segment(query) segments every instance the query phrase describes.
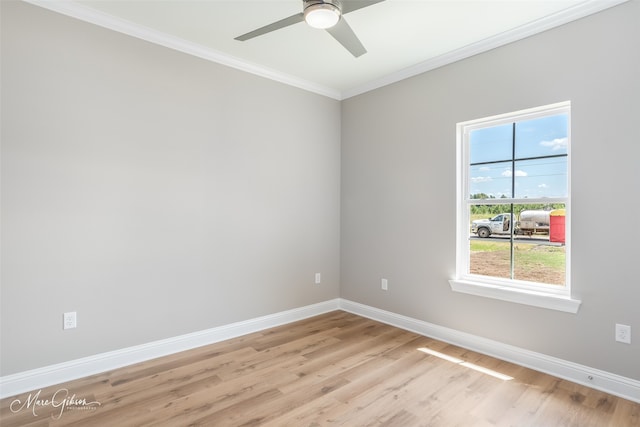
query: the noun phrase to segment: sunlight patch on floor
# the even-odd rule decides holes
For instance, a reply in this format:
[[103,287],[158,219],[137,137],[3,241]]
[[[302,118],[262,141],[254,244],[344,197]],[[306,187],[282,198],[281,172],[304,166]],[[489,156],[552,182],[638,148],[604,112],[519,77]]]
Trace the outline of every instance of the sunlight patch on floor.
[[460,359],[432,350],[428,348],[418,348],[417,350],[422,352],[448,361],[477,371],[494,377],[500,379],[504,381],[508,381],[513,379],[513,377],[492,370],[472,363],[466,362],[464,360]]

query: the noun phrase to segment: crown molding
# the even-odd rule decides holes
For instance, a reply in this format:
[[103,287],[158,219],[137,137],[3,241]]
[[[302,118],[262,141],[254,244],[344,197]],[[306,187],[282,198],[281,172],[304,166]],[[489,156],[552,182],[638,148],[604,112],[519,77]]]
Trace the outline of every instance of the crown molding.
[[342,99],[350,98],[409,78],[464,59],[540,33],[629,1],[630,0],[589,0],[559,12],[499,34],[446,53],[423,62],[364,84],[342,92]]
[[587,0],[562,11],[436,57],[399,71],[343,91],[329,87],[250,62],[198,44],[101,12],[70,0],[22,0],[28,3],[68,16],[178,51],[308,91],[338,100],[344,100],[406,79],[531,36],[621,4],[630,0]]
[[341,94],[339,90],[328,87],[257,64],[227,54],[181,38],[167,34],[133,22],[113,16],[69,0],[22,0],[28,3],[86,22],[162,46],[203,59],[243,71],[334,99],[341,100]]

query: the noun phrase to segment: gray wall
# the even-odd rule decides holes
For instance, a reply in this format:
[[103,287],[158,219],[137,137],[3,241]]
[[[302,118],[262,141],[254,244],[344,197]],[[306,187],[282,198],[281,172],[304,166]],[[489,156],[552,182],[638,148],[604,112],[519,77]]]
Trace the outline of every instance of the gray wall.
[[[1,376],[12,373],[191,332],[330,299],[338,296],[640,380],[640,315],[636,268],[640,230],[626,225],[621,233],[598,232],[595,225],[614,226],[611,215],[630,222],[638,205],[637,160],[640,110],[639,1],[633,1],[562,27],[343,102],[334,101],[134,39],[25,4],[2,1],[2,199]],[[454,293],[447,283],[455,269],[455,126],[457,122],[565,100],[573,101],[573,294],[584,301],[579,313],[574,315]],[[631,346],[613,342],[613,327],[616,322],[633,325]],[[61,330],[62,312],[77,310],[79,327],[70,331]],[[389,278],[389,291],[380,291],[380,277]],[[315,271],[323,274],[322,286],[312,284]]]
[[[340,102],[160,47],[23,3],[2,0],[2,199],[1,376],[333,299],[339,297]],[[62,331],[62,312],[78,311],[78,329]],[[315,272],[322,272],[322,285],[314,285]]]
[[[342,245],[341,294],[343,298],[640,380],[640,290],[637,270],[640,228],[634,225],[638,204],[638,171],[640,100],[640,1],[635,0],[584,19],[343,102],[342,129]],[[567,100],[572,101],[572,255],[573,295],[584,301],[578,314],[569,314],[452,292],[447,281],[455,271],[456,187],[455,126],[458,122]],[[614,323],[632,324],[632,346],[614,342]],[[389,291],[380,290],[381,277],[389,279]]]

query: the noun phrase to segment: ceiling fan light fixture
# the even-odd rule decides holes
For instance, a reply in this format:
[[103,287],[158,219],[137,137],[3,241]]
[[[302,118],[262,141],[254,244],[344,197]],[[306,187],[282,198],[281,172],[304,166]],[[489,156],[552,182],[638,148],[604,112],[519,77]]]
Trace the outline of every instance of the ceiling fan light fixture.
[[304,18],[308,25],[314,28],[323,29],[331,28],[337,24],[341,15],[340,9],[332,3],[316,3],[305,8],[304,13]]

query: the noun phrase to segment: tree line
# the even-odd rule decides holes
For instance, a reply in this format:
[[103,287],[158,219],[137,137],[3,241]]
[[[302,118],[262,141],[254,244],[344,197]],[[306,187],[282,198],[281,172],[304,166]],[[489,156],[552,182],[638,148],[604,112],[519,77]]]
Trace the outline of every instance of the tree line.
[[[525,210],[546,210],[550,211],[556,209],[561,209],[565,208],[565,203],[532,203],[530,204],[513,204],[513,213],[518,215]],[[484,215],[491,216],[510,211],[509,210],[510,205],[500,204],[495,205],[472,205],[470,213],[473,215]],[[495,199],[495,196],[488,195],[484,193],[478,193],[470,196],[471,199]],[[500,198],[507,198],[504,195]]]

